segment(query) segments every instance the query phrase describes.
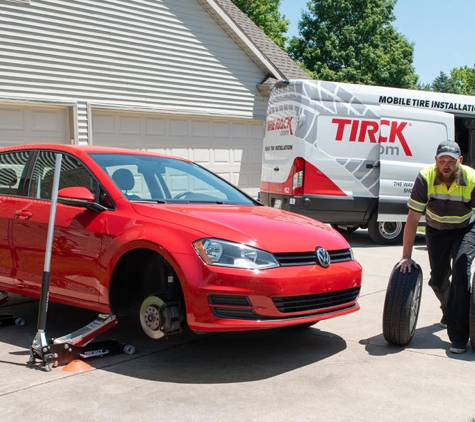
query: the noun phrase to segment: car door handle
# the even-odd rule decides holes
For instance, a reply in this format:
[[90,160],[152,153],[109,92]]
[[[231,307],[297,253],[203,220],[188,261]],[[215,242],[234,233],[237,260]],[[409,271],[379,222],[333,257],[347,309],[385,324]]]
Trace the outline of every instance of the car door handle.
[[28,211],[19,210],[15,212],[14,217],[16,219],[26,220],[30,218],[33,214],[32,212]]

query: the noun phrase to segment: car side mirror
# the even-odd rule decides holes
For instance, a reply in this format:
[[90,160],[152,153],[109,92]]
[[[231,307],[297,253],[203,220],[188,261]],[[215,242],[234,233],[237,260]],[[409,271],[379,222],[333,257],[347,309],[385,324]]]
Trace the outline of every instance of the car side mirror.
[[58,202],[62,204],[71,206],[80,207],[84,207],[96,211],[102,211],[108,209],[95,202],[95,196],[86,187],[76,186],[74,187],[69,187],[63,188],[58,191]]

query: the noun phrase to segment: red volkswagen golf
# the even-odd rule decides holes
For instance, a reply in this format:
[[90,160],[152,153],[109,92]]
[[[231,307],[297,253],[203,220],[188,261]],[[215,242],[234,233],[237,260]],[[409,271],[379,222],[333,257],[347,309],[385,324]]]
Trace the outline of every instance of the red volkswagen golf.
[[53,183],[56,154],[61,153],[62,157],[50,269],[50,300],[118,316],[135,314],[145,333],[154,339],[180,332],[185,323],[196,332],[247,330],[311,324],[321,320],[357,311],[362,271],[345,239],[330,227],[308,218],[262,205],[223,179],[192,162],[183,159],[140,151],[86,146],[51,145],[26,145],[0,149],[0,290],[38,298],[40,294]]

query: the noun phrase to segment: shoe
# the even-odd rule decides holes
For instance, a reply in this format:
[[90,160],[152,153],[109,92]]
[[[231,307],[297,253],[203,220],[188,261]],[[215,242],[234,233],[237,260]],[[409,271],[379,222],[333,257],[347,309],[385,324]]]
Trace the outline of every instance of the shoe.
[[464,344],[460,342],[453,342],[451,345],[450,349],[449,349],[451,353],[460,354],[465,353],[467,350],[466,343]]
[[447,327],[447,321],[445,315],[444,315],[441,320],[439,324],[440,327],[446,329]]

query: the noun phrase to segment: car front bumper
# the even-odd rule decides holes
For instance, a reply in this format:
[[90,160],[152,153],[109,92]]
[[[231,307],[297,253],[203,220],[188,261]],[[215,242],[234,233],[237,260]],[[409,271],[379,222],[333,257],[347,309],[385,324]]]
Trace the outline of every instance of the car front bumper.
[[[361,285],[362,271],[358,261],[349,261],[330,265],[327,269],[314,265],[283,267],[265,270],[247,270],[213,266],[198,265],[192,273],[202,275],[198,279],[189,274],[184,290],[187,306],[187,321],[190,328],[195,331],[229,331],[273,328],[310,323],[354,312],[359,309],[358,299]],[[189,270],[195,266],[187,266]]]

